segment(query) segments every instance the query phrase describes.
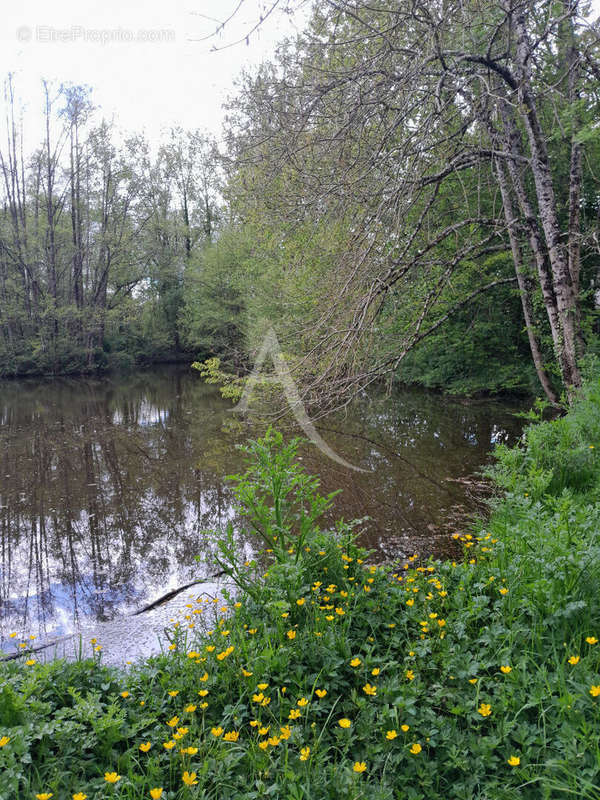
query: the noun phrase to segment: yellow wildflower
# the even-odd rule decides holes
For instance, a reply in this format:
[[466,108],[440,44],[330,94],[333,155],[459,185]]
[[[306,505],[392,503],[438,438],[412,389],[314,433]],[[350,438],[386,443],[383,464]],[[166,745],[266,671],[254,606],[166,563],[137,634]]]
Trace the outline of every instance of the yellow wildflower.
[[185,712],[188,713],[193,713],[195,712],[197,707],[193,704],[188,704],[184,709]]
[[236,742],[239,738],[239,732],[237,731],[229,731],[224,734],[223,739],[226,741]]
[[368,683],[364,686],[363,687],[363,691],[366,695],[371,696],[376,696],[377,689],[376,686],[372,685]]
[[321,699],[325,697],[327,693],[327,690],[321,689],[316,689],[315,692],[317,696]]
[[410,726],[406,724],[402,724],[404,725],[401,725],[401,729],[403,732],[407,732],[410,728]]
[[580,660],[580,656],[574,656],[576,655],[572,656],[568,659],[568,663],[572,665],[576,665]]
[[338,720],[338,725],[342,728],[346,729],[350,728],[352,723],[349,719],[345,718],[342,718]]
[[177,726],[179,722],[179,718],[178,716],[174,716],[166,723],[169,727],[173,728]]
[[191,772],[185,771],[182,775],[182,780],[185,785],[190,786],[198,784],[197,777],[197,772]]
[[166,750],[170,750],[175,747],[176,743],[175,741],[171,740],[168,741],[163,743],[163,746]]
[[160,797],[161,799],[163,793],[163,789],[159,787],[155,787],[157,788],[150,789],[150,797],[154,800],[160,800]]
[[289,630],[287,633],[287,635],[288,639],[293,640],[296,636],[296,631],[294,630]]
[[353,766],[353,771],[356,773],[360,774],[366,771],[367,767],[365,762],[355,762]]
[[419,754],[422,750],[421,744],[417,743],[413,743],[410,748],[410,752],[415,755]]
[[361,659],[357,657],[355,657],[350,661],[350,665],[353,667],[357,667],[361,665]]
[[599,642],[597,638],[593,636],[588,636],[590,637],[586,637],[586,643],[588,643],[590,645],[594,645]]
[[118,782],[121,778],[122,777],[115,772],[105,772],[104,777],[104,778],[106,782],[114,784]]
[[391,740],[395,739],[398,735],[396,729],[391,729],[393,730],[388,730],[386,734],[386,739]]
[[219,737],[223,734],[223,728],[220,726],[216,727],[211,728],[211,733],[214,737],[218,738]]
[[485,717],[489,716],[491,713],[491,704],[481,703],[477,710],[479,714]]
[[[596,697],[600,696],[600,685],[592,685],[589,691],[589,692],[592,697]],[[1,741],[0,739],[0,743],[1,745]]]
[[505,674],[509,674],[512,670],[512,667],[508,665],[501,665],[500,668],[501,672]]
[[514,756],[510,756],[507,760],[507,763],[511,766],[518,766],[520,763],[520,757],[516,756],[512,755]]
[[300,760],[303,761],[309,760],[308,759],[310,755],[310,746],[306,746],[300,749]]
[[151,747],[151,742],[147,741],[149,742],[144,742],[139,745],[140,752],[141,751],[145,753],[149,751]]
[[6,746],[10,741],[10,737],[3,735],[0,739],[0,748]]

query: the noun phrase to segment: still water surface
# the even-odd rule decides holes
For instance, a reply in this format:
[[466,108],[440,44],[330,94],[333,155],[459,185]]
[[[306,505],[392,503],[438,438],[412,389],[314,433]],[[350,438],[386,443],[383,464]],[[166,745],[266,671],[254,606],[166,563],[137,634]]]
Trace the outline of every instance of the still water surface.
[[[237,445],[258,432],[235,424],[230,403],[189,369],[166,367],[131,375],[98,379],[3,382],[0,387],[0,647],[11,630],[41,635],[71,632],[81,621],[105,621],[138,608],[207,571],[193,557],[214,551],[214,534],[206,533],[235,519],[232,492],[226,476],[243,468]],[[318,423],[320,433],[335,451],[367,472],[350,471],[327,458],[310,445],[301,454],[307,470],[321,475],[323,492],[343,489],[335,502],[335,517],[371,519],[363,525],[362,542],[384,560],[414,553],[444,555],[452,547],[451,535],[477,507],[470,478],[488,461],[495,442],[513,442],[522,429],[512,407],[492,402],[466,403],[411,389],[388,398],[361,398],[345,413]]]

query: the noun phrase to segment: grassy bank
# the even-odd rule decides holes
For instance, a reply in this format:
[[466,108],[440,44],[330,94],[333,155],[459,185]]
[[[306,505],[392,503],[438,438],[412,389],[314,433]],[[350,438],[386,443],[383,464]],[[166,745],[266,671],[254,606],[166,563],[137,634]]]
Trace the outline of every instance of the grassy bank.
[[[600,583],[600,386],[596,381],[566,418],[529,428],[526,448],[500,451],[496,479],[505,493],[486,525],[460,538],[466,552],[463,561],[422,563],[414,556],[392,568],[369,565],[367,555],[354,544],[352,526],[340,523],[334,535],[319,530],[319,517],[333,499],[318,496],[318,480],[305,475],[294,458],[294,443],[285,446],[274,433],[249,447],[249,472],[237,478],[237,492],[249,529],[262,541],[263,555],[250,563],[237,553],[231,528],[222,536],[220,561],[240,586],[238,597],[225,605],[190,601],[189,614],[171,629],[165,653],[124,674],[102,667],[100,649],[96,660],[70,664],[7,663],[0,670],[0,796],[3,800],[111,798],[312,798],[486,799],[600,797]],[[209,635],[197,635],[197,620],[215,618]]]

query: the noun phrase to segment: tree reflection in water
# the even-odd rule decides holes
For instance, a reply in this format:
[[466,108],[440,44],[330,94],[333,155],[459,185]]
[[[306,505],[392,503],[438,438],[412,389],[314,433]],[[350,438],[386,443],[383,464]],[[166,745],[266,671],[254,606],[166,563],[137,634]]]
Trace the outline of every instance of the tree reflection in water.
[[[194,556],[209,556],[216,543],[208,532],[235,518],[231,488],[224,477],[241,469],[241,457],[235,445],[260,432],[233,424],[228,402],[188,370],[174,367],[103,379],[4,382],[0,389],[0,640],[6,648],[8,632],[69,633],[82,618],[104,621],[132,611],[202,572]],[[503,405],[490,403],[464,404],[420,391],[404,391],[389,399],[361,400],[345,414],[319,423],[320,434],[346,459],[370,471],[365,473],[352,472],[327,459],[309,445],[301,453],[307,470],[321,474],[323,491],[343,490],[336,502],[333,516],[372,518],[364,526],[363,541],[383,558],[402,556],[417,549],[422,553],[443,553],[449,542],[447,520],[457,511],[474,509],[463,484],[447,480],[472,474],[485,462],[493,441],[513,440],[520,432],[520,424]]]

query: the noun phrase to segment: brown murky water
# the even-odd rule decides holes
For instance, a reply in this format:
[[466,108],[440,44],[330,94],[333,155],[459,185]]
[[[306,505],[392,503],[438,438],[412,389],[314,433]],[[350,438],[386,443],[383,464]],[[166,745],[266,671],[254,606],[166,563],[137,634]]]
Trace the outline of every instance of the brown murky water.
[[[227,475],[242,469],[241,455],[235,446],[253,432],[236,424],[228,402],[189,369],[165,367],[131,375],[99,379],[5,382],[0,387],[0,648],[9,648],[8,632],[15,630],[41,635],[67,633],[83,621],[105,621],[133,611],[203,572],[194,556],[211,554],[215,536],[207,532],[235,518]],[[450,534],[477,507],[470,479],[488,459],[495,442],[515,441],[523,425],[508,406],[490,402],[466,403],[411,389],[387,398],[361,398],[346,413],[318,423],[320,434],[335,451],[367,472],[350,471],[325,457],[311,445],[301,452],[306,469],[321,475],[323,491],[344,490],[336,499],[335,515],[347,519],[368,517],[361,540],[381,558],[401,557],[412,552],[445,554],[450,546]]]

